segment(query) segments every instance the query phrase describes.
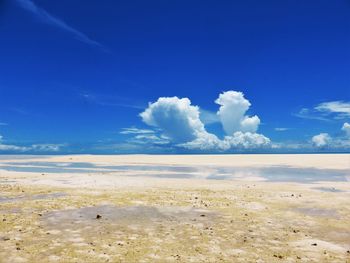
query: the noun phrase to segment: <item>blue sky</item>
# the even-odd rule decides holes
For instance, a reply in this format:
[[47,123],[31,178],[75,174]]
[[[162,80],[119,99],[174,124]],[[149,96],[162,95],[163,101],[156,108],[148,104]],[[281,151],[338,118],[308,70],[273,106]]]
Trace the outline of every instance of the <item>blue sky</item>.
[[345,0],[275,1],[162,1],[116,1],[112,0],[94,1],[2,0],[0,4],[0,153],[161,153],[262,152],[323,152],[327,151],[348,152],[350,148],[350,27],[350,2]]

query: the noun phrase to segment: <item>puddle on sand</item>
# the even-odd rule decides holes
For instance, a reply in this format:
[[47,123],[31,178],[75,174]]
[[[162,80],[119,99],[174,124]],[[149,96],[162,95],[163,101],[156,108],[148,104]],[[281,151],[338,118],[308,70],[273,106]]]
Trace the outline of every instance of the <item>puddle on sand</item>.
[[31,200],[38,200],[49,199],[53,199],[63,197],[64,197],[68,194],[62,192],[59,192],[55,193],[43,194],[39,194],[28,196],[30,195],[24,195],[12,197],[0,196],[0,203],[3,202],[12,202],[21,201],[26,200],[24,201]]
[[55,167],[35,166],[0,166],[0,169],[7,170],[5,171],[23,172],[42,173],[93,173],[100,172],[102,171],[87,169],[79,169],[60,167]]
[[331,187],[313,187],[315,188],[311,188],[317,190],[324,192],[333,192],[335,193],[340,192],[347,192],[345,191]]
[[0,160],[11,160],[15,159],[19,160],[19,159],[23,160],[28,159],[39,159],[48,158],[51,156],[43,155],[11,155],[1,154],[0,156]]
[[148,174],[129,174],[126,176],[135,177],[145,177],[162,178],[180,179],[185,179],[196,178],[197,176],[196,174],[192,174],[178,173],[171,173],[161,174],[157,173],[151,174],[146,173]]
[[106,171],[147,171],[170,172],[175,172],[190,173],[197,172],[198,168],[190,166],[183,166],[161,165],[107,165],[97,164],[86,162],[7,162],[2,167],[0,166],[1,169],[16,169],[20,171],[25,171],[22,169],[29,169],[28,172],[31,171],[37,172],[33,169],[44,169],[48,172],[59,173],[70,171],[72,170],[69,168],[80,168],[84,170],[73,169],[73,171],[83,171],[87,172]]
[[347,181],[347,176],[349,176],[349,170],[322,169],[312,168],[300,168],[285,166],[273,166],[269,167],[261,168],[260,176],[264,178],[268,181],[279,182],[290,182],[311,183],[319,181]]
[[0,180],[0,184],[12,184],[18,182],[14,180],[10,180],[4,179],[6,180]]
[[[211,211],[189,207],[172,207],[135,206],[119,207],[111,205],[99,205],[101,206],[85,207],[77,209],[73,209],[54,211],[43,215],[42,219],[46,224],[47,226],[61,229],[72,228],[83,225],[98,224],[103,223],[123,225],[152,223],[150,224],[158,223],[175,221],[181,223],[194,221],[199,222],[207,221],[216,218],[217,214]],[[97,219],[97,215],[102,216]]]
[[339,213],[338,215],[337,210],[333,209],[312,208],[297,208],[293,210],[309,216],[321,217],[334,218],[338,219],[339,217]]
[[95,164],[87,162],[53,162],[38,161],[34,162],[10,162],[4,163],[7,165],[19,167],[51,167],[51,168],[55,167],[66,168],[64,167],[73,168],[94,168],[95,166]]

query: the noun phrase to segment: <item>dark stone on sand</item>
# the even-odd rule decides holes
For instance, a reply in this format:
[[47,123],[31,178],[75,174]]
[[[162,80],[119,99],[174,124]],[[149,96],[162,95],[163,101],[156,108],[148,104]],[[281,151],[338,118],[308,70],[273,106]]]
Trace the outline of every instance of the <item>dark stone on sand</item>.
[[101,215],[97,214],[96,217],[96,219],[101,219],[103,217]]
[[313,246],[317,246],[317,243],[312,243],[314,244],[310,244]]
[[282,255],[277,255],[275,254],[272,256],[277,257],[280,259],[284,258],[283,257]]

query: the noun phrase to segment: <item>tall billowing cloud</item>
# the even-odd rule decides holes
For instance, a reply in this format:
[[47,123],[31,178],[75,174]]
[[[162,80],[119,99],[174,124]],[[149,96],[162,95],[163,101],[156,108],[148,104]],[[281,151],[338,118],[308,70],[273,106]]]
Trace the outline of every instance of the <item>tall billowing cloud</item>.
[[155,103],[150,103],[147,109],[143,112],[140,115],[144,123],[157,128],[161,130],[163,134],[178,146],[189,149],[210,150],[216,150],[223,151],[235,148],[256,148],[266,146],[270,144],[270,140],[263,135],[256,133],[260,122],[258,116],[250,117],[245,115],[250,106],[250,102],[244,98],[243,93],[233,91],[229,91],[221,94],[215,102],[222,106],[217,113],[227,134],[224,139],[220,139],[214,134],[207,132],[204,124],[200,118],[200,110],[198,106],[194,106],[188,98],[168,97],[160,97]]
[[231,135],[235,132],[239,131],[244,132],[250,132],[255,133],[257,130],[260,123],[260,119],[256,116],[250,117],[246,115],[246,111],[247,112],[251,105],[249,101],[244,98],[244,94],[241,92],[232,91],[228,91],[220,94],[218,99],[214,102],[220,105],[219,111],[217,113],[220,119],[223,126],[224,131],[229,135]]
[[140,115],[143,121],[148,125],[161,128],[165,135],[171,138],[175,143],[180,143],[192,141],[206,132],[204,126],[199,117],[199,107],[191,105],[191,101],[187,98],[169,97],[161,97],[156,102],[149,104],[148,108],[143,112]]

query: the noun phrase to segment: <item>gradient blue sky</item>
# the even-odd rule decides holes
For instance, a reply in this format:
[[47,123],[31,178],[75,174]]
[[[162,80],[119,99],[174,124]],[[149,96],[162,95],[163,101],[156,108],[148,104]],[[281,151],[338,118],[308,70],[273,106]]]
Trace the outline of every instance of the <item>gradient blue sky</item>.
[[[0,0],[0,136],[0,153],[21,152],[86,153],[203,152],[182,147],[164,132],[162,125],[149,125],[138,115],[148,107],[148,103],[157,101],[159,97],[170,97],[189,98],[192,104],[200,107],[202,121],[207,132],[215,135],[221,140],[225,134],[220,121],[209,123],[204,120],[204,115],[215,116],[219,108],[214,102],[222,92],[232,90],[242,92],[251,105],[246,114],[250,116],[257,115],[261,122],[256,132],[270,139],[272,145],[259,151],[350,151],[350,134],[344,124],[350,122],[350,0],[271,1],[250,0],[240,1],[168,1],[62,0],[58,1],[40,0]],[[233,147],[227,152],[258,151],[250,148]],[[314,136],[327,133],[327,138],[321,136],[321,142]],[[144,138],[134,136],[146,134],[155,136]],[[218,152],[206,148],[205,152]],[[131,131],[123,128],[136,128]]]

